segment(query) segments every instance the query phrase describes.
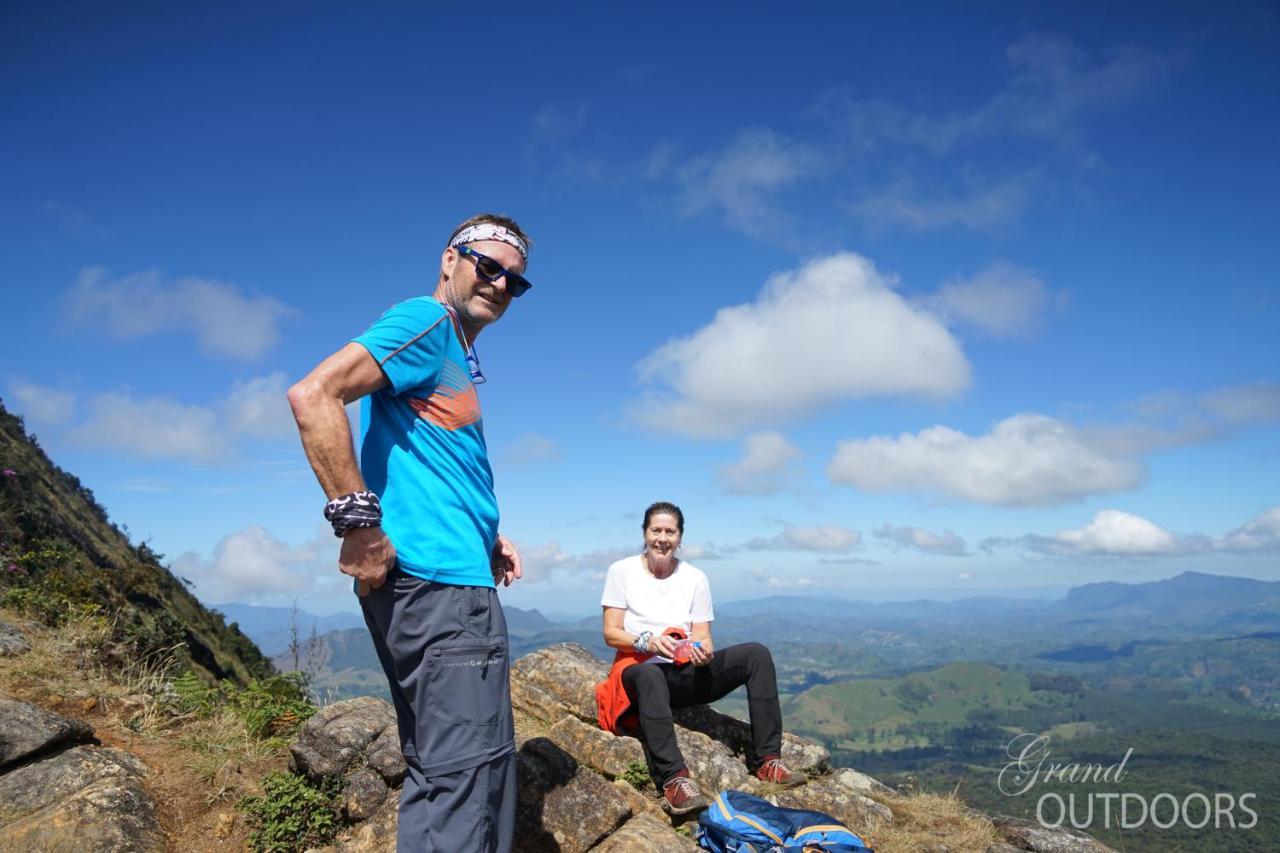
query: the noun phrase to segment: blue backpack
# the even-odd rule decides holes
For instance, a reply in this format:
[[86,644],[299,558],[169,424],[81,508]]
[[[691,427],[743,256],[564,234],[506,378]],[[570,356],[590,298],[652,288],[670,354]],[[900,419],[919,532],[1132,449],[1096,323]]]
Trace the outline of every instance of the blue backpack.
[[704,849],[718,853],[797,853],[808,847],[836,853],[871,850],[859,837],[832,817],[821,812],[778,807],[761,798],[734,789],[718,794],[712,804],[699,816],[696,840]]

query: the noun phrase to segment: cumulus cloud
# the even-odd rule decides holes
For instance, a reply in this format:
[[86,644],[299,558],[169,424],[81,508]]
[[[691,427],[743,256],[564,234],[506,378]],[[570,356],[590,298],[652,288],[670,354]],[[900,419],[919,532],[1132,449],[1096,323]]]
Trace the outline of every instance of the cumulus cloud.
[[849,551],[858,545],[861,539],[861,532],[837,525],[828,524],[811,526],[786,526],[782,533],[770,538],[756,537],[743,546],[750,550],[793,550],[840,553]]
[[88,418],[68,432],[68,436],[73,442],[86,446],[120,450],[137,456],[153,458],[180,458],[202,463],[212,463],[230,456],[232,445],[215,412],[208,408],[160,398],[136,399],[125,393],[109,392],[96,395],[87,403]]
[[64,424],[73,419],[76,411],[76,403],[74,395],[69,392],[18,379],[10,383],[10,391],[19,411],[30,424],[55,426]]
[[928,553],[944,555],[961,556],[967,555],[965,540],[950,530],[944,530],[941,535],[920,527],[906,526],[896,526],[885,524],[873,529],[874,536],[888,540],[901,547],[913,549]]
[[1031,538],[1027,544],[1035,549],[1062,554],[1089,556],[1147,556],[1170,555],[1184,550],[1177,536],[1146,519],[1120,510],[1108,509],[1097,512],[1089,524],[1077,529],[1062,530],[1048,538]]
[[276,371],[268,375],[235,382],[225,404],[226,425],[234,432],[255,437],[269,437],[295,434],[297,427],[286,398],[288,380],[284,372]]
[[1006,263],[996,263],[968,279],[957,279],[947,283],[934,294],[919,301],[922,306],[936,312],[949,324],[963,324],[995,337],[1012,337],[1029,338],[1036,331],[1049,304],[1049,291],[1045,284],[1031,272]]
[[1135,488],[1145,479],[1145,468],[1139,460],[1110,451],[1069,425],[1041,414],[1022,413],[1001,421],[986,435],[970,436],[944,426],[934,426],[916,433],[841,441],[826,471],[830,481],[870,492],[917,491],[941,494],[971,502],[1007,506],[1045,506],[1077,500],[1090,494],[1120,491]]
[[311,540],[299,545],[290,545],[277,538],[261,525],[250,525],[223,538],[215,547],[211,557],[206,558],[192,552],[184,553],[173,562],[171,568],[174,573],[193,582],[202,600],[256,602],[284,594],[305,592],[344,581],[337,571],[338,542],[327,527],[320,527]]
[[504,449],[502,457],[505,462],[510,465],[527,465],[543,462],[555,461],[561,459],[561,452],[559,446],[549,438],[535,433],[526,433],[519,436]]
[[279,320],[292,313],[292,309],[272,297],[248,295],[229,283],[192,277],[166,280],[156,271],[137,272],[112,280],[102,268],[85,268],[67,297],[69,314],[73,324],[105,332],[118,339],[129,339],[158,334],[192,334],[206,355],[244,360],[259,358],[279,340]]
[[1280,505],[1269,509],[1243,525],[1229,532],[1223,537],[1215,542],[1215,546],[1221,550],[1245,553],[1267,551],[1280,551]]
[[1079,528],[1062,530],[1049,536],[1029,534],[1014,540],[984,540],[982,548],[1014,545],[1039,553],[1070,557],[1125,558],[1173,557],[1216,552],[1244,554],[1280,552],[1280,506],[1270,508],[1222,536],[1211,536],[1199,533],[1176,534],[1143,517],[1115,509],[1107,509],[1097,512],[1090,522]]
[[775,494],[783,490],[792,472],[792,465],[802,457],[802,452],[778,432],[764,431],[747,435],[742,442],[743,454],[739,461],[721,467],[719,474],[721,483],[725,491],[734,494]]
[[599,549],[581,554],[572,554],[565,552],[556,540],[536,545],[517,543],[522,559],[523,577],[521,583],[536,583],[547,580],[555,573],[584,574],[593,579],[603,579],[608,568],[613,562],[638,553],[639,548],[613,548]]
[[637,368],[642,381],[650,386],[649,398],[634,414],[651,427],[702,436],[725,436],[756,427],[797,419],[820,407],[843,400],[879,396],[907,395],[937,398],[952,396],[968,387],[972,370],[958,342],[936,317],[909,304],[867,258],[851,253],[841,253],[771,277],[755,302],[721,309],[710,323],[689,336],[669,341],[641,361]]
[[14,385],[21,412],[38,420],[67,425],[66,438],[81,446],[117,450],[137,457],[179,459],[204,464],[214,464],[232,457],[239,437],[262,439],[295,435],[296,428],[285,397],[287,379],[282,372],[235,382],[226,398],[207,404],[190,404],[163,397],[139,397],[128,391],[100,392],[78,400],[73,393],[23,382]]

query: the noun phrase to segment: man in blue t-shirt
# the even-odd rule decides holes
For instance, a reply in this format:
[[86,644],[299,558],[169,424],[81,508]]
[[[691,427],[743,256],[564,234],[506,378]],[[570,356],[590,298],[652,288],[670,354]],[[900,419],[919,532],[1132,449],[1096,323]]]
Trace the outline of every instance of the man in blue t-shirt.
[[[498,532],[499,517],[475,384],[484,382],[473,347],[474,338],[530,286],[524,276],[530,240],[511,218],[483,213],[457,226],[443,251],[435,294],[395,304],[372,327],[322,362],[288,392],[305,451],[328,500],[324,513],[342,542],[338,568],[351,577],[390,687],[407,767],[400,804],[398,839],[399,851],[509,851],[512,845],[516,802],[514,734],[509,688],[507,630],[495,587],[521,577],[521,561],[515,546]],[[362,398],[360,453],[357,463],[344,406]]]

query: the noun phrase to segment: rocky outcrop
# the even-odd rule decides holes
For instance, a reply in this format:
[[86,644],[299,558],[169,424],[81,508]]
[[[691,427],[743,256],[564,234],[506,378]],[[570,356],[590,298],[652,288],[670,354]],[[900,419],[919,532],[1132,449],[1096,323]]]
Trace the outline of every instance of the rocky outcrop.
[[0,800],[0,850],[73,850],[91,853],[114,851],[159,851],[167,847],[151,799],[142,784],[148,769],[135,757],[123,751],[90,745],[93,729],[82,721],[71,720],[22,702],[0,697]]
[[16,627],[4,622],[0,621],[0,657],[18,655],[30,651],[30,647],[21,631]]
[[[512,700],[516,716],[519,799],[516,832],[520,851],[638,853],[696,850],[683,819],[669,817],[650,785],[640,791],[625,779],[645,778],[643,752],[637,739],[602,732],[595,723],[594,685],[607,674],[607,666],[578,644],[562,644],[537,651],[513,663]],[[750,736],[747,724],[705,707],[677,711],[677,737],[693,777],[708,791],[735,789],[749,791],[783,806],[821,810],[862,832],[893,823],[895,793],[877,780],[851,769],[831,770],[827,751],[819,744],[789,734],[784,741],[784,759],[811,777],[803,786],[786,790],[755,780],[743,763]],[[293,748],[295,766],[315,779],[342,776],[342,810],[351,821],[368,814],[329,849],[349,853],[395,850],[397,798],[393,790],[405,773],[395,734],[394,712],[382,701],[363,697],[329,706],[308,721]],[[1044,853],[1103,853],[1110,848],[1076,832],[1049,830],[1007,817],[993,822],[1002,841],[988,853],[1029,850]]]
[[1035,822],[1007,816],[995,816],[991,820],[998,834],[1015,850],[1039,853],[1116,853],[1113,849],[1083,833],[1066,827],[1046,828]]

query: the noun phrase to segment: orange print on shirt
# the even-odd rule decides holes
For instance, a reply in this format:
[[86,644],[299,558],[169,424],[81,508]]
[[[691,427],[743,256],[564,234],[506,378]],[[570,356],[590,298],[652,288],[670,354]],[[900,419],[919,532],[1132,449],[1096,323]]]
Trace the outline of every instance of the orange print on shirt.
[[482,416],[477,391],[467,376],[453,364],[447,363],[439,384],[429,399],[410,398],[409,404],[420,417],[442,428],[453,431],[478,422]]

